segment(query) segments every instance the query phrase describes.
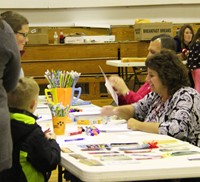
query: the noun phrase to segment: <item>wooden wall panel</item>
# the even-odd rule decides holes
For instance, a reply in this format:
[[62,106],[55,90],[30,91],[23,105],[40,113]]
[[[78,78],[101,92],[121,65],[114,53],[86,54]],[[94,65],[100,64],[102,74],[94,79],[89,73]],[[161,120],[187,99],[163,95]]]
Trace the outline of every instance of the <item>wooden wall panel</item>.
[[74,61],[68,60],[64,61],[64,60],[61,61],[57,60],[52,61],[54,60],[47,61],[49,60],[39,61],[22,61],[22,66],[24,70],[26,76],[30,76],[39,77],[43,76],[45,72],[47,69],[52,70],[52,69],[57,70],[64,70],[69,71],[73,70],[79,72],[83,75],[90,75],[101,74],[99,67],[100,66],[103,68],[104,72],[109,73],[115,73],[117,72],[117,68],[106,65],[106,60],[102,59],[103,60],[97,60],[93,59],[95,60],[72,60]]
[[112,26],[111,29],[111,34],[114,35],[115,35],[116,41],[132,41],[136,40],[134,38],[134,27],[132,26]]
[[83,44],[72,44],[54,45],[28,46],[25,47],[25,53],[22,58],[22,60],[40,60],[65,59],[86,58],[90,58],[111,57],[117,57],[117,55],[118,43],[98,43],[96,44],[87,43]]
[[146,57],[146,56],[148,52],[148,50],[149,42],[139,42],[133,41],[135,42],[121,42],[120,45],[121,58],[126,57]]

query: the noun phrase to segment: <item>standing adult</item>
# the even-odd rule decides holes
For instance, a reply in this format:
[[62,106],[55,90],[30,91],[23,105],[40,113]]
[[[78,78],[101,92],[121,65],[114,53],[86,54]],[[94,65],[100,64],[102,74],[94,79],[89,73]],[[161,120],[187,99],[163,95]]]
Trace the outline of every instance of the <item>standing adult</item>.
[[[28,41],[29,23],[29,22],[26,17],[16,12],[12,11],[6,11],[1,14],[2,18],[10,25],[13,30],[15,34],[17,43],[21,56],[24,52],[24,47],[25,45]],[[21,69],[21,73],[20,76],[23,77],[24,75],[23,69]]]
[[[0,119],[0,171],[2,171],[11,167],[12,163],[12,143],[10,125],[10,116],[8,108],[7,99],[7,93],[14,89],[17,83],[19,77],[20,71],[20,60],[19,51],[17,46],[15,37],[13,31],[10,27],[5,21],[0,18],[0,52]],[[0,174],[0,179],[1,177],[1,172]]]
[[[112,86],[118,95],[118,97],[119,105],[123,105],[130,104],[134,103],[141,99],[150,92],[150,87],[148,82],[146,82],[135,92],[129,89],[128,87],[122,78],[116,75],[112,75],[109,79],[110,82]],[[159,34],[161,35],[154,36],[151,40],[149,45],[148,50],[149,51],[147,57],[149,57],[155,54],[156,53],[160,52],[161,49],[164,48],[176,51],[176,44],[173,38],[168,35],[164,34]]]
[[191,45],[191,46],[188,57],[187,62],[187,66],[190,70],[192,74],[192,77],[194,81],[194,87],[200,94],[200,27],[197,31],[193,41]]

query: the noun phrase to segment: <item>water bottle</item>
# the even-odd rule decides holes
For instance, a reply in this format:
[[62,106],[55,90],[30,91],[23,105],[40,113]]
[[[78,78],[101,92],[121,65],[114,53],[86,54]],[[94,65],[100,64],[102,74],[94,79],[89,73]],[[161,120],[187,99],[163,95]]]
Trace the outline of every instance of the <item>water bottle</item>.
[[57,32],[54,32],[54,37],[53,35],[54,39],[54,44],[58,44],[58,36]]

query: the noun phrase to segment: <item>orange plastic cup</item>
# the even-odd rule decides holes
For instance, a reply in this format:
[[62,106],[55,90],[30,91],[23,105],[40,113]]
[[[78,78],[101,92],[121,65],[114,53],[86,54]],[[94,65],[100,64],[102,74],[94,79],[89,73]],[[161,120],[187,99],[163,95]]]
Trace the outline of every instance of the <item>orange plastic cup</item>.
[[[67,106],[71,105],[71,101],[73,96],[72,93],[72,88],[53,88],[49,89],[45,89],[45,94],[48,102],[54,105],[58,103],[60,103],[65,106]],[[50,93],[52,97],[52,100],[49,96],[48,93]]]

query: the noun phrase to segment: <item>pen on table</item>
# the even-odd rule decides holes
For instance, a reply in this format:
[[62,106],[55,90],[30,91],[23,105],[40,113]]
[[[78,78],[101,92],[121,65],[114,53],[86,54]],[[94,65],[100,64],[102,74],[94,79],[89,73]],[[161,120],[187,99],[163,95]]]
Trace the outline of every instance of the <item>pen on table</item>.
[[43,117],[41,116],[37,116],[37,120],[41,119]]
[[77,131],[75,132],[70,132],[69,135],[71,136],[75,135],[82,134],[82,131]]
[[64,140],[65,142],[76,141],[84,140],[84,138],[73,138],[71,139],[66,139]]

